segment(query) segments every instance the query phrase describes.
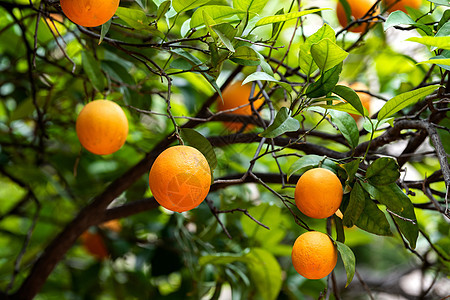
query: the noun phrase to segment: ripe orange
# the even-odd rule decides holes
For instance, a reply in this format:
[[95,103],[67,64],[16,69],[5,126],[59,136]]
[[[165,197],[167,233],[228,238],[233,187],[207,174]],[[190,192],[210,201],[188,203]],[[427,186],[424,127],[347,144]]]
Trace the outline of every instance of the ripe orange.
[[320,279],[330,274],[336,265],[337,261],[337,250],[331,239],[327,235],[320,232],[310,231],[312,232],[307,232],[299,236],[294,243],[291,256],[293,265],[297,272],[304,277],[310,279]]
[[88,252],[97,258],[97,259],[102,260],[106,259],[109,255],[107,248],[102,237],[99,233],[93,233],[89,231],[85,231],[80,237],[82,245],[86,250]]
[[320,219],[329,217],[335,213],[339,208],[342,201],[343,193],[343,188],[339,179],[332,171],[322,168],[315,168],[307,171],[301,176],[296,185],[295,192],[295,201],[298,208],[302,213],[312,218]]
[[385,6],[389,12],[393,12],[397,10],[400,10],[406,13],[407,13],[406,7],[410,7],[416,9],[417,9],[421,6],[422,0],[402,0],[397,2],[397,0],[384,0],[384,4]]
[[198,206],[206,197],[209,191],[211,182],[211,177],[210,168],[206,159],[201,152],[194,148],[189,146],[174,146],[165,150],[157,157],[152,166],[149,175],[149,185],[154,197],[159,204],[167,209],[177,212],[182,212],[190,210]]
[[[351,8],[351,16],[356,20],[364,17],[366,14],[376,2],[376,0],[347,0],[347,1]],[[347,17],[343,5],[338,1],[336,13],[337,13],[338,20],[341,26],[345,28],[348,24]],[[349,28],[348,31],[359,33],[364,32],[367,28],[368,23],[361,23],[363,24],[354,25]],[[381,12],[377,6],[375,14],[379,14]]]
[[[223,102],[220,97],[217,98],[218,110],[221,111],[233,109],[242,105],[249,104],[249,99],[251,91],[251,84],[242,85],[242,82],[236,82],[226,87],[222,94]],[[252,115],[251,105],[247,105],[228,113],[248,116]],[[224,125],[231,131],[238,131],[242,128],[243,124],[240,122],[224,122]],[[263,104],[264,100],[262,99],[258,99],[253,102],[255,109],[259,108]],[[250,129],[254,126],[250,124],[246,125],[246,129]]]
[[[356,92],[359,97],[364,108],[368,109],[369,117],[371,114],[371,110],[370,106],[371,102],[371,97],[369,94],[362,92]],[[353,83],[348,86],[354,90],[368,90],[368,88],[365,84],[358,82]],[[357,121],[362,118],[362,116],[354,114],[349,114]]]
[[105,23],[110,20],[115,13],[119,5],[120,0],[61,0],[60,2],[62,10],[67,17],[73,22],[79,25],[87,27],[94,27],[99,26]]
[[89,151],[95,154],[102,155],[110,154],[115,152],[121,148],[125,142],[128,134],[128,123],[126,115],[120,106],[114,102],[107,100],[96,100],[89,103],[83,108],[78,117],[76,123],[76,131],[81,144]]
[[99,227],[105,230],[109,230],[118,233],[121,231],[122,227],[120,223],[117,219],[114,219],[103,223],[99,225]]

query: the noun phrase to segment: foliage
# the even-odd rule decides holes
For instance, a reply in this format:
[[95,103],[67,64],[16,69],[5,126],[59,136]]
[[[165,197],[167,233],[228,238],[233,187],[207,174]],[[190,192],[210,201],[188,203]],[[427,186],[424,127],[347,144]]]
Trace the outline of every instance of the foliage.
[[[71,298],[76,299],[220,299],[231,293],[231,299],[302,299],[370,293],[377,297],[374,287],[381,287],[382,292],[411,296],[412,292],[400,284],[403,275],[419,272],[426,278],[435,278],[416,297],[446,297],[437,287],[449,274],[450,233],[448,203],[449,170],[450,20],[448,0],[423,1],[421,8],[387,13],[379,0],[380,13],[352,21],[343,29],[336,19],[336,1],[325,1],[321,8],[313,1],[223,0],[123,0],[113,19],[97,28],[84,28],[65,18],[57,1],[0,0],[0,261],[0,298],[23,299]],[[154,160],[164,149],[181,142],[198,148],[206,156],[215,177],[208,196],[199,207],[181,214],[164,210],[155,202],[148,187],[148,173]],[[112,155],[96,156],[81,147],[75,131],[75,121],[84,104],[97,99],[110,99],[123,107],[130,125],[126,144]],[[293,200],[295,184],[302,173],[318,166],[335,172],[344,186],[344,198],[339,213],[325,220],[310,219],[299,212]],[[290,259],[292,244],[299,235],[308,230],[326,232],[335,240],[341,259],[329,280],[308,281],[295,272]],[[238,121],[255,125],[252,129],[230,134],[222,124],[238,119],[236,115],[217,113],[215,102],[225,87],[238,79],[253,85],[254,99],[261,97],[266,101],[260,109],[252,107],[252,116],[240,116]],[[87,229],[102,235],[111,258],[100,262],[87,252],[78,238]],[[356,92],[370,93],[374,115],[369,115]],[[120,233],[106,230],[98,225],[119,218],[122,226]],[[352,24],[369,23],[363,34],[346,31]],[[355,91],[345,84],[359,81],[366,84],[368,91]],[[404,273],[391,278],[385,275],[394,270]],[[356,123],[349,113],[365,117]]]

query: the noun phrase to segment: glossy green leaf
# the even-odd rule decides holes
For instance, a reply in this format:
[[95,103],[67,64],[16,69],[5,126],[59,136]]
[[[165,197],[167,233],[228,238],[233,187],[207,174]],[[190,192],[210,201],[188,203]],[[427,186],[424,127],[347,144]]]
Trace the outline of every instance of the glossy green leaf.
[[354,160],[344,164],[340,165],[346,172],[348,177],[347,178],[346,183],[348,184],[352,182],[353,182],[354,179],[359,167],[360,161],[360,159],[356,159]]
[[424,97],[430,94],[437,89],[440,85],[432,85],[403,93],[398,95],[386,102],[380,110],[376,119],[380,120],[388,118],[404,108],[415,103]]
[[327,38],[334,42],[335,42],[335,33],[333,29],[328,25],[324,24],[319,30],[309,37],[308,37],[304,43],[300,45],[299,58],[299,66],[302,71],[307,75],[309,75],[313,72],[318,68],[312,57],[311,52],[311,46],[316,43],[320,42],[322,40]]
[[329,113],[331,115],[333,124],[336,124],[340,131],[347,141],[350,147],[353,149],[358,145],[359,141],[359,132],[358,127],[355,120],[347,113],[336,110],[330,110]]
[[216,33],[220,40],[230,52],[235,52],[234,46],[233,46],[232,42],[235,36],[237,30],[230,24],[228,23],[223,23],[219,24],[211,25],[211,29]]
[[214,149],[210,143],[205,137],[195,130],[187,128],[182,128],[180,134],[184,142],[188,145],[193,147],[197,149],[204,155],[207,160],[212,172],[217,166],[217,160],[216,155]]
[[406,41],[416,42],[425,45],[429,46],[433,46],[441,49],[450,50],[450,36],[442,36],[434,37],[426,36],[424,37],[412,37],[407,39]]
[[167,0],[163,2],[158,8],[156,17],[156,21],[160,20],[169,10],[171,6],[171,1],[169,0]]
[[332,161],[323,156],[313,155],[306,155],[302,157],[292,164],[289,169],[287,175],[288,180],[294,173],[303,173],[308,170],[314,168],[319,167],[320,164],[322,168],[328,169],[336,173],[337,165]]
[[390,225],[385,215],[379,208],[370,198],[366,195],[365,200],[364,208],[359,217],[355,222],[355,225],[361,229],[373,234],[386,236],[393,235],[390,229]]
[[268,1],[269,0],[233,0],[233,7],[237,9],[255,14],[259,13],[263,10],[266,5]]
[[299,121],[291,117],[289,111],[286,107],[282,107],[276,116],[273,123],[265,130],[261,133],[259,135],[263,137],[270,138],[274,138],[283,134],[287,132],[297,131],[300,127]]
[[341,85],[336,85],[333,90],[334,93],[342,98],[352,105],[359,113],[360,115],[364,116],[367,110],[364,110],[364,108],[359,97],[355,91],[349,87]]
[[[261,26],[269,24],[284,22],[304,16],[310,14],[325,10],[329,10],[329,8],[321,8],[319,9],[314,9],[301,11],[286,13],[288,14],[280,14],[263,18],[258,21],[255,26]],[[239,2],[242,0],[236,0],[235,1]]]
[[207,5],[197,9],[192,16],[190,23],[191,28],[197,27],[204,24],[203,15],[204,10],[211,18],[217,22],[221,20],[227,19],[237,15],[244,15],[246,12],[227,6],[213,5]]
[[101,29],[101,33],[100,38],[98,44],[99,46],[108,32],[112,21],[112,19],[109,20],[109,21],[103,24],[102,23]]
[[342,260],[346,271],[347,277],[347,281],[345,287],[347,287],[351,282],[355,274],[356,262],[355,256],[352,250],[346,245],[340,242],[336,242],[337,248]]
[[101,70],[100,63],[100,62],[96,60],[90,52],[84,51],[81,53],[82,59],[82,64],[84,71],[88,77],[95,89],[101,92],[105,89],[105,78]]
[[410,25],[420,29],[426,33],[427,35],[431,35],[432,34],[432,30],[427,26],[423,24],[417,23],[409,16],[405,13],[402,11],[398,10],[391,13],[384,24],[384,30],[387,30],[388,28],[400,25]]
[[352,227],[359,218],[364,209],[365,201],[365,193],[367,193],[361,186],[358,181],[356,181],[350,193],[349,202],[347,206],[343,215],[343,222],[344,226],[348,227]]
[[339,81],[339,77],[342,70],[343,63],[341,63],[325,72],[316,80],[313,84],[309,85],[306,91],[306,95],[311,98],[316,98],[324,96],[331,92]]
[[[349,103],[341,103],[343,102],[333,105],[320,105],[318,106],[326,109],[330,109],[343,112],[346,112],[350,114],[361,115],[359,111],[358,111]],[[329,98],[325,98],[324,101],[329,100]],[[331,98],[330,98],[330,100],[335,100]],[[369,113],[365,112],[366,115]]]
[[241,65],[248,66],[254,66],[259,65],[261,64],[261,60],[257,53],[251,48],[246,46],[242,46],[238,48],[236,48],[235,52],[230,58],[230,60]]
[[122,7],[119,7],[116,12],[116,15],[130,26],[135,29],[145,29],[149,28],[149,24],[150,22],[147,17],[144,11],[139,9],[134,9]]
[[262,72],[255,72],[246,77],[242,84],[244,85],[249,82],[261,80],[259,81],[266,81],[277,82],[279,81],[272,76],[266,73]]
[[331,40],[326,38],[319,42],[312,45],[311,48],[311,54],[315,62],[322,72],[324,72],[334,67],[342,62],[349,54]]
[[366,177],[371,184],[378,185],[384,185],[394,183],[400,176],[399,166],[396,161],[392,158],[387,157],[379,158],[369,165],[366,172]]
[[432,2],[438,5],[440,5],[450,7],[450,2],[447,0],[429,0],[427,1]]
[[192,9],[197,8],[211,1],[212,0],[172,0],[172,5],[173,7],[178,13]]
[[282,270],[277,260],[271,253],[264,249],[260,248],[254,248],[244,257],[248,259],[247,266],[253,283],[263,300],[276,300],[282,285]]
[[343,243],[345,242],[345,233],[343,223],[341,218],[339,218],[335,213],[333,216],[334,223],[335,221],[336,235],[337,236],[336,239],[337,241]]
[[403,236],[409,241],[410,247],[414,249],[416,247],[416,243],[418,236],[418,227],[413,205],[411,201],[395,183],[385,185],[375,186],[368,183],[362,183],[362,185],[366,191],[368,191],[371,196],[385,206],[392,212],[398,215],[393,217],[399,228]]

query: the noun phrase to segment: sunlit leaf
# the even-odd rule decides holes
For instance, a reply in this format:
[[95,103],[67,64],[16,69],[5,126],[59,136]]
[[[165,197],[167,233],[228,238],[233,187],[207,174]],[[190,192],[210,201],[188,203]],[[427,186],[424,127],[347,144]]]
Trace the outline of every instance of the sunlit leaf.
[[[318,9],[314,9],[301,11],[293,12],[285,14],[280,14],[263,18],[258,21],[255,26],[259,26],[276,23],[283,22],[284,22],[304,16],[310,14],[325,10],[329,10],[331,8],[322,8]],[[240,0],[236,0],[234,1],[240,2]]]
[[299,121],[291,117],[289,111],[286,107],[282,107],[276,116],[273,123],[265,130],[261,133],[259,135],[263,137],[270,138],[274,138],[283,134],[287,132],[297,131],[300,127]]
[[336,124],[340,131],[347,141],[349,143],[350,147],[354,149],[359,143],[359,132],[358,127],[355,120],[347,113],[336,110],[330,110],[329,113],[332,118],[332,122]]
[[334,67],[342,62],[349,54],[331,40],[327,38],[316,43],[311,46],[311,54],[315,62],[322,72],[324,72]]
[[425,87],[410,91],[406,92],[396,96],[385,103],[383,107],[380,110],[376,119],[380,120],[388,118],[404,108],[415,103],[424,97],[430,94],[437,89],[440,85],[431,85]]

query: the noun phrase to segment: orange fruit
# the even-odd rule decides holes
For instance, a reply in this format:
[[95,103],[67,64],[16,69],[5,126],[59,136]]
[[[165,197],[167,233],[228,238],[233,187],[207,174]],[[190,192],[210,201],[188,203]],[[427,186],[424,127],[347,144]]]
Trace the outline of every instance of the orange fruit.
[[[226,87],[222,94],[223,101],[219,96],[217,99],[218,110],[221,111],[233,109],[240,106],[251,103],[249,101],[251,90],[251,84],[242,85],[242,82],[236,82]],[[252,115],[251,105],[247,105],[228,113],[248,116]],[[234,132],[238,131],[243,127],[243,123],[236,120],[239,122],[224,122],[224,124],[229,130]],[[253,106],[257,109],[264,103],[264,99],[258,99],[253,102]],[[250,129],[254,127],[249,123],[246,127],[246,129]],[[256,95],[257,91],[256,89],[254,95]]]
[[109,255],[107,248],[102,237],[99,233],[93,233],[89,231],[85,231],[80,237],[81,242],[83,246],[86,250],[88,252],[100,260],[106,259]]
[[337,261],[337,251],[336,247],[332,241],[327,235],[320,232],[310,231],[299,236],[294,243],[291,256],[293,265],[297,272],[304,277],[310,279],[320,279],[325,277],[331,273],[336,265]]
[[76,130],[80,143],[89,151],[95,154],[101,155],[112,154],[121,148],[125,142],[128,134],[128,121],[124,112],[120,106],[114,102],[107,100],[94,100],[96,101],[89,102],[82,110],[78,116],[76,123]]
[[121,231],[122,227],[120,223],[117,219],[113,219],[113,220],[108,221],[101,224],[98,226],[102,229],[113,231],[117,233],[118,233]]
[[295,192],[295,203],[299,210],[304,214],[312,218],[320,219],[329,217],[335,213],[339,208],[342,201],[343,193],[343,187],[338,177],[330,170],[322,168],[315,168],[307,171],[301,176],[296,185]]
[[209,165],[206,159],[201,152],[194,148],[189,146],[174,146],[165,150],[157,157],[152,166],[149,175],[149,185],[154,197],[159,204],[169,210],[177,212],[182,212],[190,210],[198,206],[206,197],[209,191],[211,182],[211,174]]
[[407,13],[406,7],[410,7],[416,9],[417,9],[421,6],[422,0],[402,0],[397,2],[397,0],[384,0],[384,4],[387,9],[389,12],[393,12],[397,10],[400,10],[406,13]]
[[119,5],[120,0],[60,0],[61,8],[65,15],[73,22],[81,26],[88,27],[94,27],[99,26],[105,23],[110,20],[115,13]]
[[[366,108],[369,114],[369,117],[371,114],[371,110],[370,106],[371,102],[371,97],[369,94],[362,92],[356,92],[361,101],[362,104],[364,108]],[[368,90],[368,88],[365,84],[358,82],[353,83],[348,86],[354,90]],[[357,121],[362,118],[362,116],[354,114],[349,114]]]
[[[347,0],[347,1],[351,8],[351,16],[356,20],[364,17],[366,14],[376,2],[376,0]],[[343,5],[338,1],[336,12],[337,14],[338,20],[341,26],[345,28],[348,24],[347,17]],[[359,33],[361,33],[366,30],[369,23],[362,23],[360,24],[356,24],[350,27],[348,31]],[[380,13],[378,6],[375,11],[375,15]]]

